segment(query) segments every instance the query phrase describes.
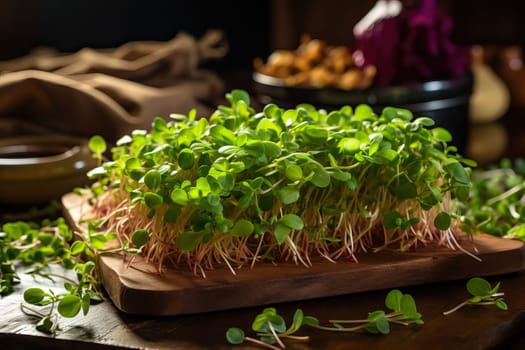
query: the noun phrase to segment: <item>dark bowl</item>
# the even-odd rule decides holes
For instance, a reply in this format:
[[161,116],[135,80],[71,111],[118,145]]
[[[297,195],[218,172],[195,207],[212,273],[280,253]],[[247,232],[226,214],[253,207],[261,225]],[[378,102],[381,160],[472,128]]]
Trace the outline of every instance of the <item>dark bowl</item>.
[[344,105],[355,106],[359,104],[369,104],[377,114],[385,107],[389,106],[410,109],[415,116],[424,116],[432,118],[438,126],[446,128],[452,135],[453,139],[451,144],[456,146],[461,153],[466,149],[469,121],[469,100],[472,92],[473,78],[470,73],[463,78],[452,80],[436,80],[413,85],[372,88],[361,90],[344,90],[332,88],[299,87],[286,85],[279,79],[255,72],[253,76],[253,88],[257,100],[262,104],[274,103],[285,108],[292,108],[301,103],[308,103],[320,108],[331,110],[337,109]]

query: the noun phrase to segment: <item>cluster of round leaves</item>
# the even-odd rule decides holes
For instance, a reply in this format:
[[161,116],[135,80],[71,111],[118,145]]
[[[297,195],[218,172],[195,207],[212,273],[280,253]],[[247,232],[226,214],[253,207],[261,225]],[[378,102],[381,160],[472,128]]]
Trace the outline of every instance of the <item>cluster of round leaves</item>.
[[507,310],[508,306],[502,297],[504,293],[499,292],[500,284],[499,282],[493,287],[489,282],[482,278],[475,277],[468,280],[466,287],[468,292],[473,296],[455,307],[443,313],[445,316],[465,306],[478,305],[493,305],[502,310]]
[[15,265],[19,263],[28,266],[33,266],[33,270],[28,272],[39,272],[47,266],[54,263],[61,262],[65,268],[72,268],[74,263],[67,245],[72,238],[71,231],[63,219],[59,219],[55,221],[44,220],[41,226],[33,223],[20,221],[4,223],[1,228],[0,235],[0,295],[7,295],[13,292],[14,286],[20,282],[20,278],[15,269]]
[[[335,244],[345,240],[342,236],[351,232],[357,233],[359,227],[379,227],[394,232],[409,231],[410,227],[420,223],[420,212],[434,209],[437,213],[425,225],[432,229],[449,230],[455,217],[443,204],[450,196],[465,201],[470,189],[469,166],[476,165],[457,154],[455,148],[447,144],[451,139],[450,133],[441,127],[431,128],[435,121],[426,117],[414,118],[410,111],[387,106],[379,116],[368,105],[348,106],[329,112],[303,103],[292,109],[285,109],[273,104],[266,105],[260,113],[250,107],[250,98],[244,90],[234,90],[226,95],[232,106],[221,106],[208,118],[197,118],[194,110],[187,115],[172,115],[173,121],[155,118],[151,131],[137,130],[121,138],[111,150],[113,158],[90,172],[89,176],[97,181],[91,190],[97,195],[107,194],[108,190],[126,194],[130,206],[140,205],[148,210],[139,218],[122,216],[131,233],[143,229],[146,218],[162,225],[173,225],[179,229],[175,237],[164,237],[163,241],[173,241],[178,251],[189,252],[221,235],[237,238],[258,237],[269,233],[277,246],[288,243],[295,231],[305,231],[310,239]],[[342,214],[353,217],[345,222],[354,227],[340,229],[337,225]],[[99,155],[106,147],[98,137],[97,142],[91,142]],[[116,201],[112,200],[96,205],[105,208]],[[159,235],[146,231],[148,238]],[[100,196],[102,202],[109,197]]]
[[[14,286],[20,282],[20,278],[16,270],[16,266],[24,266],[25,273],[50,279],[59,278],[64,280],[64,291],[59,293],[52,290],[46,291],[38,287],[28,288],[24,293],[24,300],[27,304],[22,305],[22,310],[40,318],[36,326],[38,330],[49,334],[54,333],[58,326],[58,315],[65,317],[74,317],[82,310],[85,315],[89,311],[89,306],[102,300],[98,292],[100,284],[96,275],[94,259],[94,250],[103,247],[106,241],[114,237],[93,232],[88,240],[78,240],[73,242],[73,233],[63,218],[53,220],[46,219],[40,224],[21,221],[4,223],[0,235],[0,257],[1,261],[0,290],[2,296],[14,292]],[[60,266],[67,272],[63,275],[58,275],[48,269],[54,266]],[[44,311],[28,306],[29,304],[41,307]]]
[[525,195],[525,160],[519,158],[512,161],[508,159],[501,160],[499,164],[483,168],[475,169],[472,174],[472,186],[469,200],[459,204],[459,210],[469,222],[470,226],[481,232],[501,237],[507,237],[525,240],[525,203],[523,199]]

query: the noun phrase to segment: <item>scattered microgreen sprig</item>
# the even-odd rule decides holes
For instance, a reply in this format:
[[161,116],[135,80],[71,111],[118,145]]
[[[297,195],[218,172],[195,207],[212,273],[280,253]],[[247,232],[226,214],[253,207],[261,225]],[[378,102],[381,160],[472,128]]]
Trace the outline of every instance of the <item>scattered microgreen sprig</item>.
[[[370,312],[366,319],[352,320],[328,320],[329,326],[322,325],[316,317],[304,315],[302,309],[296,309],[291,326],[287,327],[284,318],[278,314],[276,309],[271,307],[264,309],[262,313],[256,316],[252,324],[252,329],[259,338],[247,337],[242,329],[235,327],[229,328],[226,332],[226,340],[231,344],[241,344],[246,341],[272,349],[285,349],[284,339],[299,341],[307,341],[310,337],[293,335],[304,326],[308,326],[326,331],[347,332],[356,332],[365,330],[373,334],[390,334],[390,323],[398,324],[407,326],[413,324],[420,325],[424,323],[422,316],[418,311],[413,297],[394,288],[388,293],[385,301],[386,307],[392,311],[388,313],[381,310]],[[359,324],[351,327],[342,326],[346,324],[355,324]]]
[[[393,289],[386,295],[385,303],[386,307],[392,311],[386,312],[382,310],[370,311],[366,319],[348,320],[329,320],[330,326],[314,325],[310,326],[324,330],[342,332],[353,332],[363,330],[373,334],[383,334],[385,335],[390,333],[390,323],[398,324],[408,326],[412,324],[420,325],[424,323],[422,316],[417,310],[415,301],[410,294],[404,294],[397,289]],[[345,327],[344,324],[358,324],[351,327]]]
[[493,305],[502,310],[507,310],[508,307],[503,298],[504,293],[499,292],[500,285],[499,281],[494,287],[486,280],[479,277],[475,277],[468,280],[466,287],[468,292],[473,296],[449,310],[442,313],[448,315],[465,306],[486,305]]
[[311,316],[305,316],[300,308],[295,311],[291,325],[287,327],[285,319],[277,313],[276,309],[272,307],[267,307],[260,314],[256,316],[252,324],[252,330],[257,333],[258,339],[247,337],[242,329],[234,327],[229,328],[226,332],[226,339],[231,344],[240,344],[247,341],[273,349],[280,349],[272,344],[278,344],[280,348],[286,348],[282,339],[289,339],[297,341],[306,341],[310,338],[307,336],[300,336],[294,335],[302,326],[312,324],[317,324],[318,320]]
[[20,282],[20,278],[16,270],[16,265],[21,264],[34,267],[29,273],[38,273],[50,265],[58,263],[62,264],[65,268],[72,268],[74,265],[69,249],[66,243],[72,239],[72,233],[63,219],[58,219],[53,221],[45,219],[40,226],[30,222],[19,221],[6,223],[2,225],[0,232],[0,261],[1,265],[0,274],[0,295],[7,295],[13,292],[14,286]]
[[475,169],[472,173],[472,185],[468,201],[458,203],[459,211],[468,225],[478,231],[500,237],[513,238],[525,241],[525,203],[523,199],[525,195],[525,160],[520,158],[512,160],[505,158],[498,163],[482,168]]
[[[36,287],[26,289],[24,293],[24,300],[26,304],[22,303],[21,308],[23,312],[39,317],[40,319],[35,328],[43,333],[52,334],[58,329],[58,315],[69,318],[74,317],[82,311],[83,315],[87,315],[91,305],[102,301],[102,297],[94,287],[98,285],[98,281],[94,279],[93,274],[95,264],[91,261],[84,263],[77,263],[74,268],[78,281],[65,276],[57,275],[52,276],[65,279],[63,293],[58,293],[51,289],[45,292],[42,288]],[[29,306],[28,304],[40,307],[39,309]]]
[[[21,280],[16,268],[23,265],[25,274],[54,281],[58,279],[63,281],[63,292],[57,292],[51,289],[46,291],[39,287],[28,288],[24,293],[24,301],[21,305],[22,311],[39,318],[36,329],[45,333],[52,334],[57,330],[59,315],[65,317],[74,317],[82,310],[86,315],[90,305],[103,301],[100,292],[100,283],[96,274],[94,258],[95,249],[102,247],[104,242],[112,238],[111,234],[103,235],[95,231],[85,240],[75,240],[71,229],[62,217],[55,220],[44,219],[41,224],[21,221],[11,222],[3,224],[0,234],[0,257],[1,261],[0,294],[5,295],[12,293],[15,287]],[[58,274],[56,267],[61,267],[65,273]],[[55,267],[51,273],[50,267]]]

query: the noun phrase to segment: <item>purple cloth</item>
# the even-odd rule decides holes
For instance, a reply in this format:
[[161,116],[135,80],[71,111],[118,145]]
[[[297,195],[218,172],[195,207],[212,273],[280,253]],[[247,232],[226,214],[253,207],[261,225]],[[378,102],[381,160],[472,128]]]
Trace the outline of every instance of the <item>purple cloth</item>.
[[470,63],[469,49],[455,44],[451,40],[453,21],[439,7],[435,0],[420,0],[406,3],[398,16],[381,19],[363,33],[356,37],[356,51],[363,55],[362,66],[373,65],[377,67],[377,73],[374,86],[404,85],[432,80],[442,80],[460,78],[466,74]]

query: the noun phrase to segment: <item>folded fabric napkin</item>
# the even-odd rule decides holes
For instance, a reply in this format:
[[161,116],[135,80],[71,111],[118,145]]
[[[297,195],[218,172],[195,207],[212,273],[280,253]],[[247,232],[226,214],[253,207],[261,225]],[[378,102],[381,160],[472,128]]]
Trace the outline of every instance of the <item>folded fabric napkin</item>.
[[86,48],[74,53],[62,53],[46,48],[39,48],[26,56],[7,61],[0,62],[0,137],[19,134],[55,132],[87,137],[97,134],[101,135],[111,142],[135,129],[150,129],[153,118],[157,116],[166,118],[172,113],[186,113],[195,108],[199,116],[206,115],[224,95],[224,83],[217,74],[199,67],[205,60],[222,58],[228,51],[221,32],[211,30],[198,40],[186,33],[180,33],[168,42],[148,41],[129,42],[117,48],[97,50]]

